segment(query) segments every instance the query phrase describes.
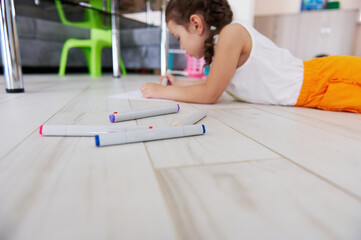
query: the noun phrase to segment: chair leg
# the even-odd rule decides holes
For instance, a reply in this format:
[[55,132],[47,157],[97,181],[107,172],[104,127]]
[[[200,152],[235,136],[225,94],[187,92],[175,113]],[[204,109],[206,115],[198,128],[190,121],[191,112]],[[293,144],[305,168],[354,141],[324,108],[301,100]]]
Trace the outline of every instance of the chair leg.
[[58,75],[60,76],[64,76],[65,74],[67,62],[67,58],[69,50],[71,47],[68,41],[66,41],[62,49],[61,55],[59,68]]
[[91,61],[90,65],[91,65],[90,71],[90,75],[94,77],[98,77],[101,76],[102,72],[101,65],[101,58],[102,48],[96,44],[95,43],[92,47],[92,48],[90,51],[91,57]]
[[127,76],[127,72],[123,61],[121,57],[120,58],[120,65],[122,73],[123,76]]
[[81,49],[85,56],[87,64],[89,74],[91,71],[91,51],[90,47],[81,47]]

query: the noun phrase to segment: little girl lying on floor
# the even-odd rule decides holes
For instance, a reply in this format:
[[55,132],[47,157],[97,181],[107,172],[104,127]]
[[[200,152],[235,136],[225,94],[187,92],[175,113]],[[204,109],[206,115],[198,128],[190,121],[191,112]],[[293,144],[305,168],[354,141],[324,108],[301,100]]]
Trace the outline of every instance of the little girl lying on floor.
[[168,77],[168,86],[154,83],[146,83],[141,88],[142,95],[147,98],[161,98],[194,103],[215,103],[225,90],[238,100],[253,103],[308,107],[327,110],[346,111],[361,113],[361,58],[352,56],[335,56],[316,58],[309,61],[303,61],[293,56],[288,50],[277,47],[274,43],[250,26],[237,20],[233,20],[233,14],[227,0],[170,0],[166,10],[166,17],[167,25],[171,33],[180,40],[180,47],[192,56],[199,58],[204,56],[207,64],[211,66],[209,74],[206,80],[190,81],[180,81],[170,74],[160,78]]

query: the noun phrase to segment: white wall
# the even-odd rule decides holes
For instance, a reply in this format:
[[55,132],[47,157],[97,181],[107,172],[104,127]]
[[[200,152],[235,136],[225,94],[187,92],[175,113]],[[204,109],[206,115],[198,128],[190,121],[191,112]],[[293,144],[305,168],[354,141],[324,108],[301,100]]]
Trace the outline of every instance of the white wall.
[[[301,0],[255,0],[255,16],[269,15],[280,14],[289,14],[296,13],[300,12]],[[357,56],[361,56],[361,4],[361,0],[340,0],[341,9],[360,9],[360,13],[359,18],[360,18],[360,22],[357,26],[356,30],[355,35],[353,50],[353,55]],[[244,1],[240,0],[238,1]]]
[[[228,0],[229,3],[233,11],[235,17],[244,20],[248,21],[249,23],[253,25],[254,17],[255,1],[259,1],[257,0]],[[144,12],[138,12],[140,13],[136,13],[124,14],[124,16],[128,17],[128,18],[143,22],[146,22],[146,13]],[[160,11],[153,11],[151,17],[152,21],[154,25],[159,26],[160,24]]]
[[[292,13],[296,13],[300,11],[301,4],[301,0],[255,0],[255,15],[257,16],[262,15],[283,14]],[[339,0],[342,9],[354,9],[361,8],[361,0]],[[244,0],[240,0],[238,1],[242,1]]]
[[255,15],[270,15],[275,14],[292,13],[300,12],[301,0],[256,0],[255,7]]
[[[253,20],[254,16],[267,15],[296,13],[300,12],[301,0],[228,0],[233,10],[235,17],[246,20],[253,24]],[[361,0],[339,0],[341,4],[341,9],[353,9],[357,8],[361,9]],[[125,14],[127,17],[146,22],[146,16],[144,12],[140,12],[142,13]],[[152,16],[155,26],[160,24],[160,11],[154,11]]]
[[346,9],[353,9],[357,8],[361,9],[361,0],[342,0],[340,1],[341,7],[341,8]]
[[234,17],[244,20],[248,21],[249,23],[253,25],[254,13],[255,1],[258,1],[256,0],[228,0],[229,3],[233,11],[234,15]]

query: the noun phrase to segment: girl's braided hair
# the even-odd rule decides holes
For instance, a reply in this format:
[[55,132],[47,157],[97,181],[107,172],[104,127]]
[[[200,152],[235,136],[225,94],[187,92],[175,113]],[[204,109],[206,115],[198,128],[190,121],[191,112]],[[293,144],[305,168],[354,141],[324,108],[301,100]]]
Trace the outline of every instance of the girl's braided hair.
[[190,22],[190,16],[194,14],[199,14],[203,15],[205,21],[209,27],[212,26],[216,27],[216,30],[211,30],[209,35],[205,42],[204,55],[207,66],[211,64],[214,54],[214,45],[213,38],[216,31],[219,32],[223,27],[232,22],[233,13],[227,0],[170,0],[167,6],[166,11],[166,22],[173,21],[178,25],[182,25],[188,28]]

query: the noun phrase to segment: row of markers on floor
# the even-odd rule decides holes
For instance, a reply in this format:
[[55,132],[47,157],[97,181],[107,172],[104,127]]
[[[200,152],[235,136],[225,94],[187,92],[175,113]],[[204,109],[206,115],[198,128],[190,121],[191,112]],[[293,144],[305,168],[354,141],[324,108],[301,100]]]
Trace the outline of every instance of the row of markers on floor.
[[[144,126],[122,127],[115,124],[102,126],[98,125],[44,125],[40,126],[39,133],[44,136],[80,136],[95,137],[95,142],[97,147],[140,142],[183,137],[190,136],[201,135],[205,134],[206,130],[204,125],[194,125],[206,116],[207,114],[206,110],[202,110],[174,123],[172,127],[156,128],[149,126]],[[150,117],[168,114],[178,113],[180,110],[179,104],[172,104],[163,106],[122,112],[115,112],[109,116],[110,123],[113,123]]]

